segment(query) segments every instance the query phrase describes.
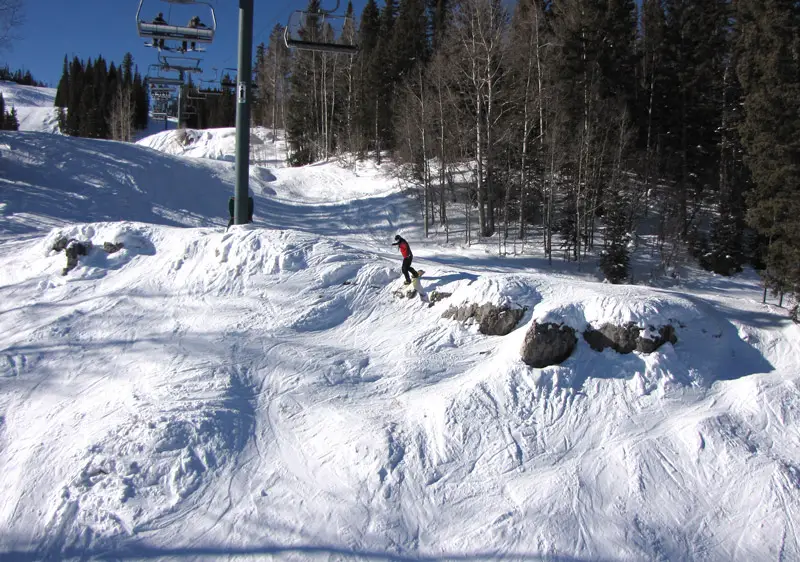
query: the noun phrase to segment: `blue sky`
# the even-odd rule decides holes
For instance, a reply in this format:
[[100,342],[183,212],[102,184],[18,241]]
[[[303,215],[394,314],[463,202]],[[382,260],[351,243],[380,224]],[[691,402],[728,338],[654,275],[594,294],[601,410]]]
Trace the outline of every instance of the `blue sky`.
[[[0,65],[7,64],[13,70],[20,68],[29,69],[35,78],[55,87],[60,77],[65,53],[71,58],[76,55],[82,59],[95,58],[100,54],[108,61],[120,62],[126,52],[131,52],[141,72],[146,73],[148,65],[157,61],[157,51],[143,46],[145,40],[138,37],[134,21],[139,0],[26,0],[26,24],[15,34],[20,38],[13,42],[13,49],[0,52]],[[212,73],[210,67],[235,67],[237,63],[238,0],[213,0],[218,22],[216,39],[201,56],[205,59],[201,64],[209,77]],[[268,40],[269,34],[276,23],[286,24],[291,12],[305,7],[308,0],[255,0],[254,45]],[[185,25],[191,16],[197,14],[205,22],[210,21],[210,9],[204,5],[183,6],[158,0],[144,0],[142,18],[151,19],[160,11],[175,18],[169,22]],[[358,16],[366,0],[355,0],[354,5]],[[333,7],[336,1],[323,2],[324,7]],[[346,6],[346,0],[342,0],[341,12]]]

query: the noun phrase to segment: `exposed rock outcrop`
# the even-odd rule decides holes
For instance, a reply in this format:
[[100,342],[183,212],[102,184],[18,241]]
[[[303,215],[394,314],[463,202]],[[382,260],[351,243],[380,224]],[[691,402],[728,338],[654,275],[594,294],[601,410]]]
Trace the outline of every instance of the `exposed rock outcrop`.
[[478,323],[480,333],[487,335],[506,335],[515,329],[517,325],[524,315],[527,308],[513,308],[506,306],[498,307],[490,303],[479,305],[473,303],[459,307],[450,306],[442,315],[443,318],[451,318],[458,321],[465,322],[472,318]]
[[583,335],[586,342],[596,351],[602,351],[607,348],[611,348],[620,353],[625,354],[637,351],[650,354],[667,342],[676,343],[677,339],[674,328],[670,325],[662,326],[656,330],[653,326],[645,330],[632,323],[620,326],[607,323],[597,329],[588,326]]
[[561,363],[570,356],[578,341],[573,328],[564,325],[552,323],[541,323],[533,322],[526,335],[522,346],[521,353],[522,360],[531,367],[540,368]]

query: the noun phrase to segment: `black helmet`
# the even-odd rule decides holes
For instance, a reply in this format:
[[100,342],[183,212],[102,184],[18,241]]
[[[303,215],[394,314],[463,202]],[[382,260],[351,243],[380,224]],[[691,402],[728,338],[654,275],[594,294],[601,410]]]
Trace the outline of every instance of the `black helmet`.
[[396,240],[394,241],[398,241],[401,240],[401,236],[399,235],[400,234],[396,235],[394,239]]

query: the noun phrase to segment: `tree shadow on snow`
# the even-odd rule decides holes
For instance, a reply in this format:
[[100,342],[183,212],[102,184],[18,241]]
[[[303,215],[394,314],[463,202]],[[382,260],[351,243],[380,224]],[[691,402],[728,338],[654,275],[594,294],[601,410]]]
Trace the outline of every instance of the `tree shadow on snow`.
[[[498,552],[454,553],[442,553],[435,556],[416,556],[412,554],[348,549],[343,547],[322,545],[297,545],[287,546],[275,544],[267,544],[262,546],[244,547],[231,547],[199,546],[183,548],[162,548],[143,545],[129,548],[123,547],[119,549],[86,549],[68,548],[58,554],[62,559],[81,559],[92,558],[122,560],[134,560],[168,558],[180,559],[186,557],[234,558],[239,557],[300,555],[310,558],[338,558],[383,561],[416,562],[437,562],[441,560],[463,561],[498,560],[565,562],[603,562],[609,559],[595,558],[582,558],[566,555],[541,555],[517,552],[508,553]],[[0,559],[9,562],[31,562],[42,559],[42,553],[33,551],[12,550],[0,553]]]

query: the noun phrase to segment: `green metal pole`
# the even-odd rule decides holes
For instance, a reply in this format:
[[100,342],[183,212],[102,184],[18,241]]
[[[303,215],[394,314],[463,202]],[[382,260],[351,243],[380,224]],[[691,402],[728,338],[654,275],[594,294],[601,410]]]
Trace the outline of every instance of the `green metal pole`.
[[245,224],[248,218],[249,176],[250,108],[250,94],[253,22],[253,0],[239,0],[239,36],[238,59],[237,108],[236,120],[235,197],[234,224]]

